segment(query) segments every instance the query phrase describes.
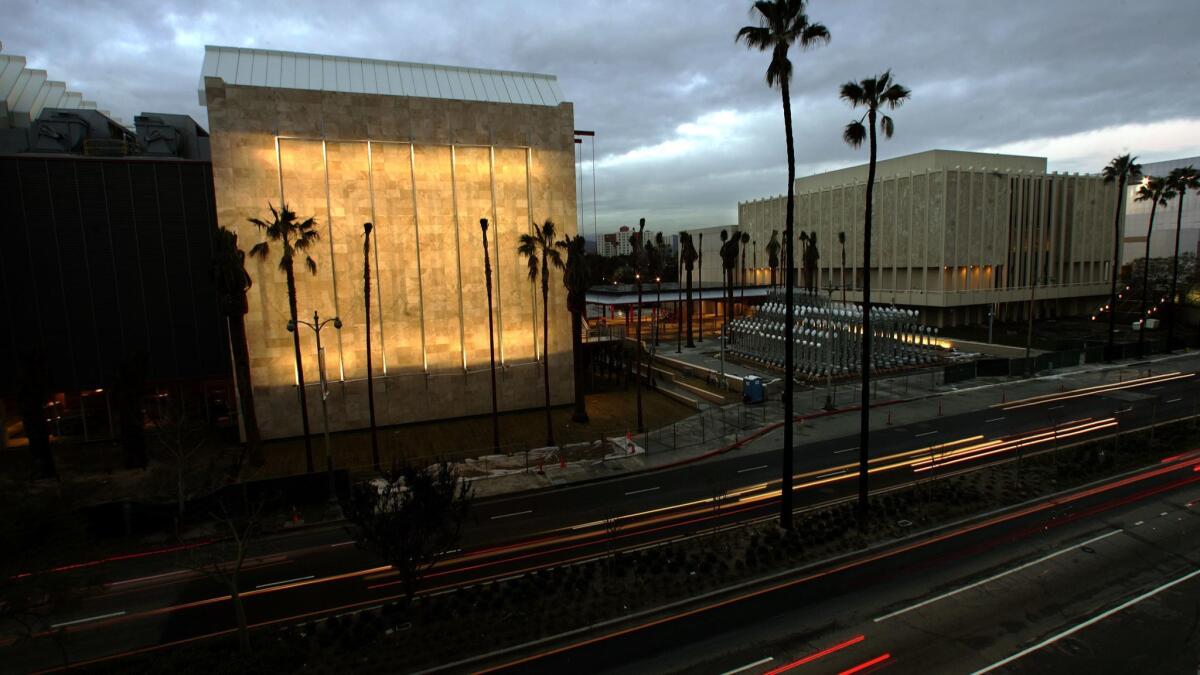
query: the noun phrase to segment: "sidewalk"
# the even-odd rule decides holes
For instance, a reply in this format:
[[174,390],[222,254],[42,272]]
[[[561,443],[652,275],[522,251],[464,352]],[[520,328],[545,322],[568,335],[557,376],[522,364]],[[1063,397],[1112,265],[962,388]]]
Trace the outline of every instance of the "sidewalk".
[[[488,497],[596,480],[743,453],[751,454],[782,445],[782,403],[777,397],[758,405],[735,404],[709,407],[676,424],[633,435],[632,439],[611,438],[613,450],[599,459],[574,460],[553,455],[555,461],[543,461],[540,474],[536,469],[473,479],[476,497]],[[875,430],[979,410],[1001,402],[1143,377],[1149,373],[1200,370],[1200,353],[1193,352],[1128,363],[1083,365],[1028,379],[989,377],[947,385],[940,382],[939,371],[893,376],[878,381],[873,397],[870,427]],[[824,411],[825,387],[799,390],[795,395],[798,444],[853,435],[859,431],[859,387],[847,381],[838,385],[837,410]]]

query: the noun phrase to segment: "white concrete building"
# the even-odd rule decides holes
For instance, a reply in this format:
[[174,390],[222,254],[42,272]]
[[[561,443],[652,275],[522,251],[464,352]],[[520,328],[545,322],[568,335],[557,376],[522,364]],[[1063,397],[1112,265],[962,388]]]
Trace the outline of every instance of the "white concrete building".
[[[1025,316],[1033,282],[1037,284],[1037,316],[1085,314],[1108,293],[1113,242],[1112,225],[1116,188],[1095,175],[1047,173],[1045,158],[934,150],[877,162],[872,240],[872,296],[875,301],[922,309],[925,323],[948,325],[985,321],[992,305],[1001,319]],[[796,231],[815,232],[820,254],[815,281],[819,289],[846,287],[846,300],[861,301],[863,270],[862,237],[867,165],[863,165],[796,179]],[[785,195],[739,203],[739,228],[761,243],[769,240],[772,230],[784,231]],[[837,233],[846,233],[844,269]],[[796,244],[796,268],[803,268],[802,247]]]

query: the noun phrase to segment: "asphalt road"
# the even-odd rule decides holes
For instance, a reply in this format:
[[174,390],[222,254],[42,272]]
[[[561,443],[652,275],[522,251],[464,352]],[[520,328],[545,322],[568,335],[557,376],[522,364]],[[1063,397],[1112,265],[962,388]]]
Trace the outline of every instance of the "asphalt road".
[[[630,548],[711,528],[722,523],[769,517],[778,508],[771,494],[778,492],[779,452],[773,437],[766,437],[737,455],[653,472],[616,477],[600,482],[478,501],[459,550],[447,556],[425,581],[427,592],[607,553],[614,533],[621,547]],[[873,488],[913,481],[918,467],[926,475],[961,469],[994,458],[985,452],[1010,453],[1046,449],[1054,443],[1054,432],[1078,434],[1071,441],[1192,414],[1200,403],[1196,379],[1189,377],[1046,397],[882,430],[872,433]],[[85,600],[55,616],[56,636],[73,661],[202,637],[232,629],[232,614],[226,591],[206,577],[165,561],[117,564],[103,570],[105,583]],[[343,530],[333,528],[299,533],[270,542],[271,551],[246,563],[241,582],[250,623],[260,625],[370,606],[399,596],[399,586],[380,563],[354,547]],[[796,459],[798,506],[811,505],[849,495],[854,489],[857,436],[800,445]],[[37,640],[11,646],[9,663],[31,668],[62,664],[58,651]],[[1018,450],[1013,443],[956,457],[962,451],[996,439],[1028,438],[1038,433],[1036,444]]]
[[717,600],[705,608],[653,618],[653,625],[597,634],[515,659],[496,659],[489,664],[501,672],[722,673],[820,673],[865,672],[912,673],[1195,673],[1200,660],[1200,473],[1195,470],[1200,452],[1188,460],[1165,465],[1154,475],[1112,482],[1080,496],[1044,502],[1018,515],[954,530],[926,545],[903,545],[797,575],[765,589]]

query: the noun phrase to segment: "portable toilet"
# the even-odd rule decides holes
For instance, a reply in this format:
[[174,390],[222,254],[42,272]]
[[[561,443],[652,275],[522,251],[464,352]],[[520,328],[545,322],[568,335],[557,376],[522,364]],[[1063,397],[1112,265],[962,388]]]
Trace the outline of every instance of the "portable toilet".
[[764,384],[762,378],[754,375],[748,375],[743,378],[743,401],[746,403],[761,403],[764,399]]

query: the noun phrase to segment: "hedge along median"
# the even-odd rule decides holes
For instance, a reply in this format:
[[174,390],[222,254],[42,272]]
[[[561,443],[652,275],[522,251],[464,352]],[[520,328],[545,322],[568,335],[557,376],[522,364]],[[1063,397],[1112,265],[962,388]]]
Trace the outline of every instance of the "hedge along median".
[[1200,429],[1193,418],[1102,438],[1002,459],[991,465],[881,491],[871,496],[871,517],[863,532],[855,526],[852,497],[796,513],[794,531],[778,529],[773,519],[724,527],[688,538],[628,552],[618,551],[586,562],[549,568],[437,595],[420,597],[408,608],[395,601],[335,617],[254,631],[254,654],[244,660],[224,638],[91,667],[104,672],[167,668],[183,672],[257,672],[267,665],[273,670],[391,672],[429,667],[557,635],[627,620],[638,614],[653,614],[670,604],[691,604],[700,595],[722,595],[732,586],[788,576],[800,568],[822,568],[837,558],[860,555],[864,547],[885,548],[904,540],[926,539],[949,525],[1000,508],[1043,497],[1140,467],[1153,466],[1200,446]]

